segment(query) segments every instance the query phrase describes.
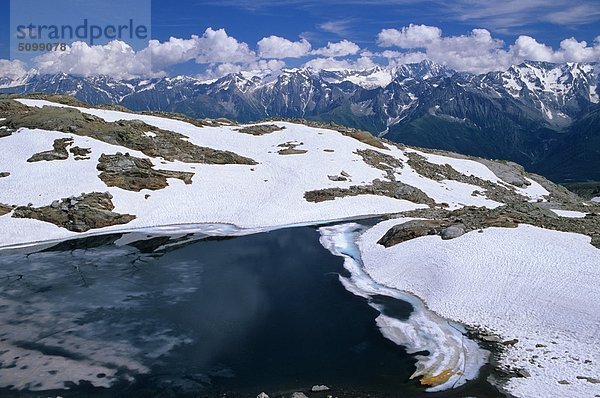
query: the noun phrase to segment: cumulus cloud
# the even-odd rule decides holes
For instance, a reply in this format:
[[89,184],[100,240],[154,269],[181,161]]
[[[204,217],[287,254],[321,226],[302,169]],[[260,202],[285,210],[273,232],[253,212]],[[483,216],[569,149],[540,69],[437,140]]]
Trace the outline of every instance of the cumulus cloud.
[[[150,40],[146,48],[136,51],[126,43],[116,40],[104,45],[89,45],[83,42],[75,42],[64,51],[50,52],[35,58],[32,66],[40,72],[51,74],[61,72],[77,75],[108,75],[118,79],[165,76],[172,66],[190,62],[199,63],[198,74],[208,78],[217,78],[232,72],[249,71],[263,74],[277,71],[286,66],[282,59],[308,57],[304,66],[316,69],[364,69],[376,66],[375,60],[389,66],[418,62],[426,58],[457,70],[478,73],[504,69],[527,60],[557,62],[600,62],[600,36],[592,43],[569,38],[562,41],[558,48],[553,48],[529,36],[519,36],[514,43],[506,43],[496,38],[486,29],[475,29],[463,35],[445,36],[439,27],[413,24],[398,29],[382,29],[377,36],[378,51],[363,50],[355,43],[346,39],[335,42],[328,42],[326,46],[313,50],[309,41],[305,39],[293,41],[277,36],[268,36],[259,41],[255,49],[231,36],[223,29],[207,28],[202,35],[194,35],[188,38],[171,37],[166,41]],[[27,74],[27,66],[19,61],[0,60],[0,76],[15,80]]]
[[157,76],[163,73],[152,71],[149,54],[145,52],[136,52],[125,42],[114,40],[105,45],[96,45],[90,46],[84,42],[75,42],[65,51],[55,51],[46,53],[36,58],[35,61],[40,74],[52,74],[62,72],[70,74],[85,76],[94,75],[108,75],[120,79],[127,79],[138,76]]
[[21,61],[17,60],[10,60],[0,59],[0,78],[7,78],[11,80],[15,80],[19,79],[23,77],[27,74],[27,68],[26,64]]
[[438,27],[422,25],[410,25],[399,29],[383,29],[378,36],[378,44],[382,47],[396,47],[402,51],[385,50],[381,55],[390,60],[390,64],[404,63],[408,60],[427,58],[460,71],[480,73],[496,70],[505,70],[513,64],[518,64],[526,60],[558,62],[594,62],[600,60],[600,39],[596,40],[593,46],[589,46],[585,41],[579,42],[573,38],[563,40],[558,51],[528,36],[519,36],[513,45],[508,46],[501,40],[493,38],[490,32],[485,29],[473,29],[468,35],[450,36],[443,36],[441,31]]
[[200,64],[205,63],[234,63],[253,62],[256,58],[255,54],[246,43],[240,42],[236,39],[228,35],[224,29],[213,30],[212,28],[207,28],[202,36],[192,35],[190,39],[183,39],[171,37],[168,41],[161,43],[156,40],[151,40],[147,48],[142,51],[148,53],[151,57],[154,69],[161,70],[162,68],[193,60]]
[[328,42],[327,46],[313,51],[312,54],[319,55],[327,57],[342,57],[356,54],[361,49],[358,45],[345,39],[336,43]]
[[369,69],[377,66],[371,58],[366,56],[360,56],[356,61],[341,59],[331,58],[333,57],[325,58],[315,58],[305,63],[303,67],[307,68],[311,68],[317,70],[329,70],[352,69],[356,70]]
[[236,39],[227,35],[224,29],[214,30],[208,27],[203,36],[196,39],[198,52],[195,58],[197,63],[224,62],[246,62],[254,60],[256,57],[253,51],[251,51],[246,43],[240,42]]
[[311,45],[308,41],[304,39],[294,42],[281,37],[272,35],[268,37],[263,38],[257,43],[259,56],[262,58],[274,59],[293,58],[298,58],[307,55],[311,49]]
[[442,31],[438,27],[423,25],[415,25],[411,24],[407,27],[404,27],[399,30],[395,29],[383,29],[378,35],[378,44],[382,47],[390,47],[394,46],[402,48],[421,48],[426,47],[437,41],[441,38]]
[[52,73],[63,72],[71,74],[85,76],[102,74],[107,75],[120,79],[126,79],[136,77],[155,77],[165,75],[165,68],[193,60],[200,64],[224,63],[251,64],[257,60],[256,54],[251,50],[246,43],[240,42],[226,33],[224,29],[214,30],[208,27],[202,36],[193,35],[190,39],[184,39],[171,37],[168,41],[162,43],[156,40],[150,40],[147,47],[140,51],[136,52],[125,42],[115,40],[105,45],[95,45],[91,46],[84,42],[75,42],[63,52],[50,52],[36,58],[35,61],[40,73]]

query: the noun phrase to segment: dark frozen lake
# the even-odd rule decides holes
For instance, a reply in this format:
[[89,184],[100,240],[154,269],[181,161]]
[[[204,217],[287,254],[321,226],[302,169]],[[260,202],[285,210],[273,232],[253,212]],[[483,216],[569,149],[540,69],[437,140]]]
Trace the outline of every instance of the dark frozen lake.
[[[439,394],[425,393],[417,381],[409,380],[415,361],[403,348],[385,339],[374,324],[378,313],[365,300],[346,291],[338,279],[338,274],[344,272],[341,258],[333,256],[319,244],[319,234],[314,227],[301,227],[235,238],[155,237],[113,235],[66,242],[34,253],[0,253],[0,384],[0,396],[15,397],[52,396],[146,397],[153,396],[227,396],[254,397],[263,390],[273,396],[288,396],[294,391],[308,391],[313,384],[324,384],[333,388],[335,396],[410,397],[464,396],[493,397],[498,393],[483,381],[470,383],[458,390]],[[410,315],[410,304],[386,299],[386,314],[402,318]]]

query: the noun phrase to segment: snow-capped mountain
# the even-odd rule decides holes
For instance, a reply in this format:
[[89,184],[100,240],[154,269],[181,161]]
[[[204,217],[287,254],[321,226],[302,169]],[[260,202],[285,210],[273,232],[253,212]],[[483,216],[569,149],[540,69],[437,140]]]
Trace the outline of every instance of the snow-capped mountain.
[[[389,68],[374,68],[366,70],[336,70],[288,69],[272,75],[259,75],[246,72],[234,73],[212,81],[204,81],[191,77],[171,77],[158,79],[118,81],[105,76],[79,77],[62,74],[50,76],[29,76],[25,82],[16,82],[0,92],[33,93],[65,93],[91,104],[109,103],[123,105],[135,111],[150,110],[172,111],[200,118],[228,118],[243,122],[268,118],[302,118],[335,123],[366,130],[376,135],[407,144],[452,150],[479,156],[515,160],[535,170],[560,143],[564,145],[566,135],[572,134],[571,127],[599,107],[598,64],[529,62],[513,66],[506,71],[477,75],[455,71],[429,61]],[[594,159],[600,158],[592,153],[583,157],[590,160],[573,172],[565,173],[555,170],[546,175],[558,179],[600,179]]]

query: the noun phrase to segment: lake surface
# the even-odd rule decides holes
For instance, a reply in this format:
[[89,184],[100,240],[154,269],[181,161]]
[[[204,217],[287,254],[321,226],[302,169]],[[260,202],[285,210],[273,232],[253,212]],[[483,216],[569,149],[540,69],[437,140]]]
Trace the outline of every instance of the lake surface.
[[[468,396],[497,397],[497,391],[481,379],[454,391],[437,394],[425,393],[417,381],[411,381],[415,360],[402,349],[382,336],[374,321],[378,314],[365,300],[346,291],[337,278],[344,271],[341,258],[333,256],[319,244],[319,235],[315,228],[301,227],[235,238],[157,237],[106,236],[68,242],[31,254],[17,253],[0,255],[0,388],[0,396],[19,397],[59,395],[100,397],[199,396],[254,397],[263,390],[271,396],[288,396],[294,391],[307,391],[315,383],[333,387],[335,396],[409,397]],[[412,310],[409,304],[381,297],[388,315],[406,319]]]

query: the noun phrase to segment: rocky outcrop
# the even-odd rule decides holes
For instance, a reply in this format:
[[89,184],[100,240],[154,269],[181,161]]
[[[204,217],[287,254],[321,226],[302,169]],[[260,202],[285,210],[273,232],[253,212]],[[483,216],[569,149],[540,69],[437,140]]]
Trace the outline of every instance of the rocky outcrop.
[[126,190],[138,192],[143,189],[155,190],[159,190],[168,186],[167,178],[173,178],[180,179],[186,184],[191,184],[195,173],[165,170],[155,170],[152,162],[148,159],[137,158],[126,154],[118,153],[114,155],[101,155],[97,168],[101,172],[99,177],[107,186],[114,187],[118,187]]
[[73,147],[68,151],[73,154],[75,156],[75,160],[88,160],[90,159],[88,155],[92,153],[90,148],[84,148],[76,146]]
[[410,201],[414,203],[422,204],[435,205],[435,201],[419,189],[410,185],[397,181],[383,181],[379,179],[375,179],[372,184],[366,185],[354,185],[347,188],[329,188],[305,192],[304,197],[307,201],[316,203],[329,200],[333,200],[339,197],[365,195],[369,194],[372,195],[385,196],[397,199],[402,199]]
[[0,178],[4,178],[10,176],[10,172],[0,172]]
[[408,152],[407,155],[409,158],[408,164],[421,175],[427,178],[437,181],[448,180],[452,180],[478,186],[485,189],[483,195],[492,200],[503,203],[523,202],[528,200],[522,195],[518,194],[515,190],[472,175],[468,176],[457,171],[448,164],[441,165],[428,162],[426,158],[414,152]]
[[276,152],[280,155],[288,155],[303,154],[308,152],[307,150],[297,149],[295,148],[304,144],[301,141],[300,143],[294,142],[286,142],[288,143],[279,144],[278,147],[283,148]]
[[386,173],[386,177],[391,181],[395,181],[396,179],[394,173],[396,168],[402,168],[403,164],[401,160],[397,158],[390,155],[384,154],[374,150],[368,149],[363,150],[357,150],[356,153],[362,157],[364,162],[373,167],[383,171]]
[[52,150],[37,153],[31,156],[27,161],[28,162],[50,161],[59,160],[64,160],[68,159],[69,155],[67,147],[73,144],[73,138],[64,138],[62,139],[55,139]]
[[507,161],[499,161],[477,158],[476,161],[483,164],[498,177],[498,178],[507,183],[519,187],[525,187],[532,184],[524,177],[525,172],[523,167],[516,163]]
[[520,224],[528,224],[548,229],[566,232],[572,232],[590,236],[592,245],[600,248],[600,206],[589,209],[590,213],[583,218],[572,218],[560,217],[546,208],[546,203],[517,202],[491,209],[483,207],[475,207],[471,206],[452,211],[441,209],[422,209],[401,213],[402,216],[425,218],[425,220],[413,220],[393,227],[377,242],[385,247],[389,247],[402,242],[422,236],[431,235],[439,235],[450,239],[468,232],[493,227],[515,228]]
[[6,215],[12,211],[12,207],[5,205],[0,203],[0,216]]
[[258,136],[263,135],[270,134],[277,131],[281,131],[285,129],[285,127],[280,127],[276,125],[272,124],[264,124],[262,125],[256,125],[244,127],[236,130],[238,132]]
[[113,196],[108,193],[95,193],[83,194],[77,197],[72,197],[54,201],[51,205],[38,208],[34,208],[29,206],[18,207],[14,210],[12,218],[28,218],[50,223],[74,232],[85,232],[89,230],[127,223],[136,218],[134,215],[126,214],[121,214],[113,212],[114,206],[111,200]]
[[61,132],[94,138],[113,145],[117,145],[139,151],[150,157],[161,157],[169,161],[177,160],[188,163],[225,164],[243,164],[252,165],[257,164],[254,160],[240,156],[232,152],[212,149],[195,145],[186,140],[184,135],[152,126],[138,120],[122,120],[114,122],[107,122],[98,117],[83,113],[76,109],[69,108],[49,107],[37,108],[33,107],[8,117],[4,124],[9,128],[13,130],[24,127]]
[[460,224],[455,224],[457,225],[452,225],[444,229],[440,232],[440,235],[443,240],[447,240],[456,238],[461,236],[465,234],[465,232],[464,225]]

